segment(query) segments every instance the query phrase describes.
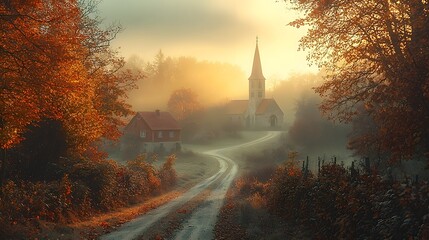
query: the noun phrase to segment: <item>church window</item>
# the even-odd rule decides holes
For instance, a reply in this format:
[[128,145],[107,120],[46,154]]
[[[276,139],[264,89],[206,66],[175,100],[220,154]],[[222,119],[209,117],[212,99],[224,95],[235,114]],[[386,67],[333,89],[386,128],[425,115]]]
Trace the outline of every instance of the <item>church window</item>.
[[251,97],[254,97],[254,92],[251,92]]
[[262,92],[258,92],[258,97],[262,97]]
[[260,80],[259,82],[259,88],[263,87],[262,86],[262,84]]

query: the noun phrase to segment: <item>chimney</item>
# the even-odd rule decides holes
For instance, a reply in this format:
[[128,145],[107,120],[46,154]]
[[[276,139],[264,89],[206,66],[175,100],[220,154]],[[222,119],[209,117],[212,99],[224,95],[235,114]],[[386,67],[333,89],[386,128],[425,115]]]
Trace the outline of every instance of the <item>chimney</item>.
[[156,109],[158,110],[155,110],[156,115],[159,116],[160,116],[160,110]]

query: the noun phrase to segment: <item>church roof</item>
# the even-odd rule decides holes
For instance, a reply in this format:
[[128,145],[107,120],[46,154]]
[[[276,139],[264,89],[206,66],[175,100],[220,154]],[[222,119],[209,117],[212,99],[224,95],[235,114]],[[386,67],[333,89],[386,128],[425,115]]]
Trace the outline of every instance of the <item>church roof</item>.
[[261,64],[259,52],[258,45],[258,37],[256,40],[256,45],[253,62],[252,71],[251,75],[248,80],[265,80],[265,77],[263,76]]
[[248,100],[231,100],[226,106],[225,113],[229,115],[240,114],[244,114],[246,111],[248,107]]
[[[226,105],[225,114],[230,115],[239,115],[243,114],[247,111],[249,104],[249,100],[232,100]],[[281,109],[278,105],[276,101],[273,99],[262,99],[258,106],[257,107],[255,114],[259,115],[264,114],[268,111],[275,109]]]
[[268,110],[273,108],[277,108],[281,110],[280,108],[274,99],[262,99],[262,100],[256,110],[256,113],[254,114],[260,115],[258,114],[263,114],[268,111]]

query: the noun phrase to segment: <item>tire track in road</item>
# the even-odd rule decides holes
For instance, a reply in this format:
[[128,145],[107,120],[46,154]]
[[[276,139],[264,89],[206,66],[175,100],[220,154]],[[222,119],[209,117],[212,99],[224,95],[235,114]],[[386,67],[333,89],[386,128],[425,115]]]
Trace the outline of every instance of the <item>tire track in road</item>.
[[246,147],[260,143],[270,139],[278,135],[278,132],[269,132],[266,136],[250,142],[215,150],[204,152],[204,154],[214,157],[220,161],[226,161],[230,166],[229,171],[221,181],[221,183],[214,189],[204,205],[193,213],[191,217],[183,224],[183,228],[174,237],[175,240],[190,239],[213,239],[214,237],[213,230],[216,223],[219,212],[222,206],[227,192],[238,171],[238,166],[233,160],[222,153],[240,148]]
[[134,219],[122,225],[118,230],[105,235],[100,238],[102,240],[117,240],[115,239],[129,240],[134,239],[140,236],[147,229],[155,223],[164,217],[170,212],[175,211],[179,207],[190,200],[197,195],[203,190],[207,188],[211,184],[217,180],[227,169],[227,164],[223,161],[218,160],[220,167],[219,171],[212,176],[204,180],[196,185],[179,197],[173,200],[168,203],[148,212],[140,217]]
[[[145,231],[168,214],[176,210],[196,196],[216,181],[220,180],[221,182],[212,192],[201,208],[198,208],[191,216],[185,224],[182,223],[183,229],[176,234],[175,239],[213,239],[213,229],[216,222],[219,211],[223,203],[225,195],[237,172],[238,168],[236,163],[231,159],[221,154],[229,151],[254,145],[268,140],[278,135],[280,132],[269,132],[264,137],[245,143],[204,152],[204,154],[214,157],[218,162],[220,166],[219,171],[210,177],[202,181],[176,199],[124,224],[120,228],[115,231],[105,235],[100,238],[102,240],[110,240],[119,239],[128,240],[135,239],[143,235]],[[219,179],[223,176],[223,179]]]

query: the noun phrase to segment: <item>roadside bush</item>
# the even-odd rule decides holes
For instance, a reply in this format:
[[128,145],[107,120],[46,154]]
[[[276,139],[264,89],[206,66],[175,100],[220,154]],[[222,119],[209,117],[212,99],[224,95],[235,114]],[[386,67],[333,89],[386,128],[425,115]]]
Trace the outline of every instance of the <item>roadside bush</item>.
[[318,177],[297,173],[295,168],[291,164],[281,166],[277,169],[272,179],[268,182],[269,188],[265,195],[269,210],[288,221],[296,221],[303,223],[314,231],[315,238],[326,239],[423,239],[429,235],[429,197],[428,193],[429,185],[426,181],[414,185],[383,181],[381,177],[376,175],[360,175],[352,177],[350,171],[339,165],[329,164],[322,167]]
[[88,160],[70,161],[70,165],[64,167],[65,175],[59,180],[47,182],[15,181],[10,180],[4,183],[0,190],[0,230],[0,238],[7,235],[6,230],[10,225],[23,224],[31,220],[41,220],[65,223],[75,221],[76,217],[81,218],[89,217],[101,211],[110,211],[142,200],[157,193],[162,189],[172,186],[176,181],[176,174],[174,167],[175,155],[167,157],[165,164],[159,170],[146,161],[146,156],[142,155],[131,161],[125,166],[120,165],[116,162],[111,160],[92,161]]
[[308,215],[308,211],[306,206],[308,195],[311,193],[310,189],[314,181],[313,176],[304,177],[296,163],[289,161],[287,161],[285,165],[278,167],[269,183],[268,192],[267,190],[268,205],[270,209],[274,209],[280,216],[289,221],[294,221],[302,216]]
[[48,183],[43,183],[39,182],[35,183],[22,181],[17,183],[9,181],[1,188],[2,194],[0,205],[0,212],[2,217],[8,222],[14,224],[21,223],[30,219],[40,219],[50,221],[65,222],[64,214],[70,210],[72,204],[71,199],[71,184],[66,174],[61,181],[55,181]]
[[164,188],[169,187],[170,187],[176,184],[177,180],[177,176],[176,172],[174,168],[174,163],[176,160],[176,155],[171,155],[167,157],[166,161],[162,166],[159,172],[159,176],[162,184]]
[[127,162],[127,167],[131,174],[131,183],[135,185],[137,191],[142,194],[148,195],[153,192],[159,190],[161,185],[161,181],[159,177],[159,171],[151,164],[147,162],[146,155],[140,155],[133,160]]
[[[98,161],[82,160],[71,167],[70,177],[76,184],[74,185],[82,185],[88,188],[91,200],[91,204],[94,209],[98,211],[103,210],[110,210],[124,205],[125,204],[123,200],[124,195],[118,195],[117,192],[119,186],[117,176],[120,171],[119,165],[113,161]],[[82,187],[82,194],[86,194],[84,188]],[[78,197],[85,197],[83,195]]]

